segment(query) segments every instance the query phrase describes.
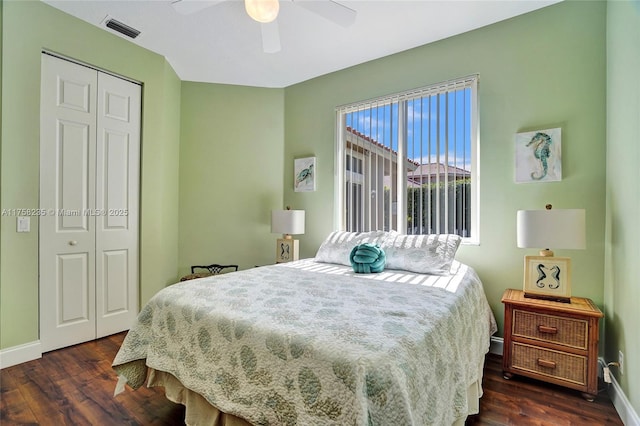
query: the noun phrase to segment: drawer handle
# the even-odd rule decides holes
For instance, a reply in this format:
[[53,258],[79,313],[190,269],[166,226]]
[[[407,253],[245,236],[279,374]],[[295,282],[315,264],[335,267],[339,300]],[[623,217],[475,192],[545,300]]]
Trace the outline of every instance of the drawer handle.
[[539,358],[538,357],[537,362],[538,365],[543,367],[555,369],[556,367],[556,363],[552,361],[546,360]]
[[558,331],[556,327],[551,327],[542,325],[538,325],[538,330],[540,333],[551,334],[557,334]]

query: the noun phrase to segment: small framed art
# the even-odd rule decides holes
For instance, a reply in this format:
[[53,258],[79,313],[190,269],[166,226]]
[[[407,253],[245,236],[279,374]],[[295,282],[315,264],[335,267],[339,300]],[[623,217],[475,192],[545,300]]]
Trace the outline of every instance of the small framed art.
[[561,128],[554,128],[529,132],[517,133],[515,140],[516,144],[515,151],[516,156],[515,173],[515,183],[542,182],[562,181],[561,140]]
[[564,257],[542,256],[525,256],[524,295],[527,297],[559,301],[564,302],[570,302],[571,292],[571,262],[570,258]]
[[299,158],[294,160],[294,192],[311,192],[316,190],[316,157],[308,157],[304,158]]
[[289,238],[283,238],[281,239],[277,239],[276,250],[276,263],[284,263],[294,261],[299,259],[299,241]]

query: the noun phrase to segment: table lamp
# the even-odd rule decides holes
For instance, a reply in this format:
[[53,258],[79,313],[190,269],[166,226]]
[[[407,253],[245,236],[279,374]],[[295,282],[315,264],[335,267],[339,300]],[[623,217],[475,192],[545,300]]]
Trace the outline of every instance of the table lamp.
[[276,252],[276,263],[281,263],[299,260],[299,241],[292,238],[292,235],[299,234],[304,234],[305,226],[305,210],[292,210],[287,206],[287,210],[272,210],[271,219],[271,232],[284,234],[282,238],[277,239]]
[[584,209],[554,209],[549,203],[544,210],[518,210],[517,215],[517,248],[540,248],[539,256],[525,256],[524,261],[525,274],[524,279],[524,296],[528,297],[560,301],[570,303],[571,291],[571,259],[567,257],[555,257],[551,248],[558,249],[586,249],[586,215]]

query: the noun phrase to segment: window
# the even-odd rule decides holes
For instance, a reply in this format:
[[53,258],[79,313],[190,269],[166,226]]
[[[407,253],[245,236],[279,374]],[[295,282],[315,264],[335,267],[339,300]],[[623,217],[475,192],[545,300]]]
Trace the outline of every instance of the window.
[[336,197],[336,221],[340,229],[349,231],[390,230],[411,234],[453,233],[478,242],[478,119],[477,96],[478,77],[474,75],[460,79],[337,108]]

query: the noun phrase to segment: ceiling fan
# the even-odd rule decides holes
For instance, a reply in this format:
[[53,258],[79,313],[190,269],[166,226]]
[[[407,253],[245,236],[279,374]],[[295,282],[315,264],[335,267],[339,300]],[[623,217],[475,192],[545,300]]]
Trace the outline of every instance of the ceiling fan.
[[[245,8],[249,16],[261,24],[263,51],[267,53],[275,53],[281,50],[279,30],[276,18],[279,11],[279,1],[288,1],[300,6],[341,26],[347,27],[355,22],[356,11],[332,0],[244,0]],[[186,15],[198,12],[227,0],[173,0],[170,5],[179,13]]]

